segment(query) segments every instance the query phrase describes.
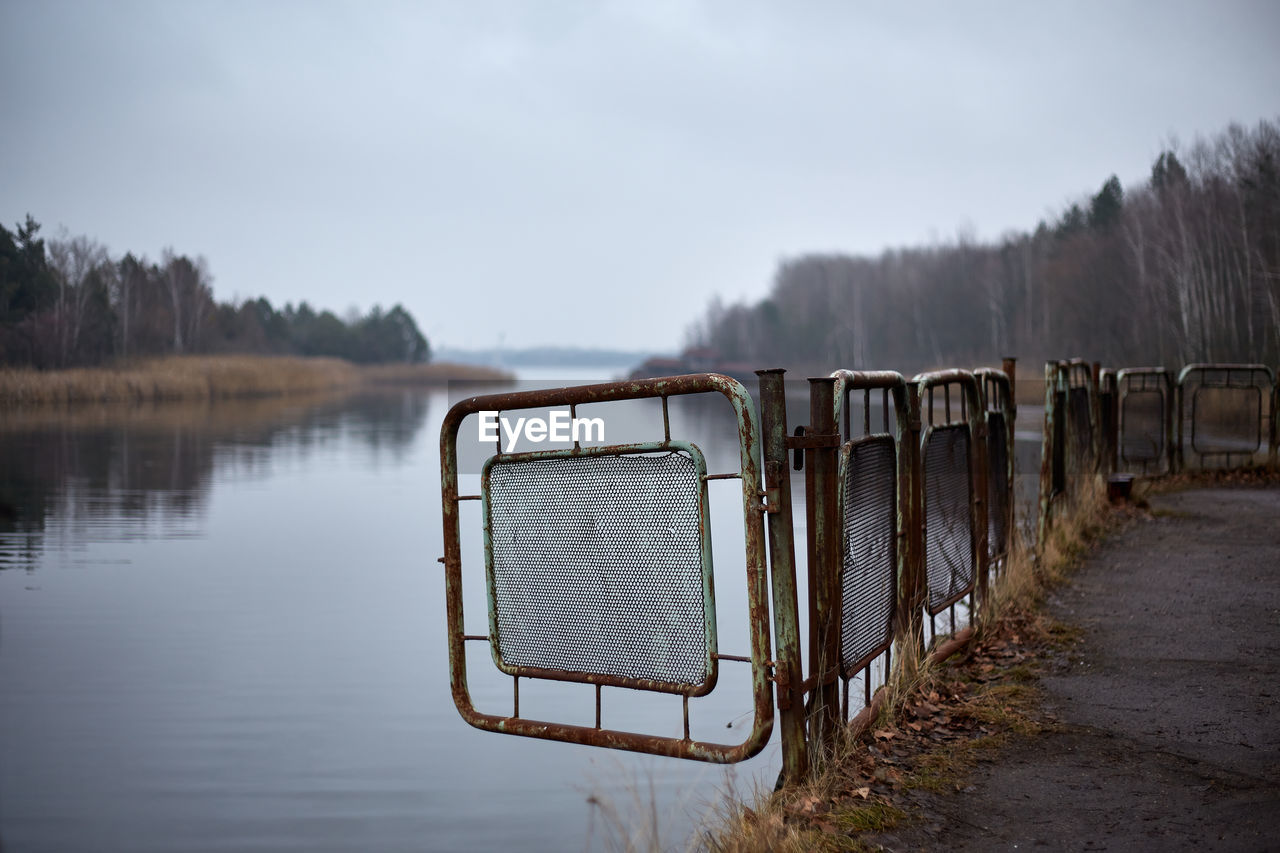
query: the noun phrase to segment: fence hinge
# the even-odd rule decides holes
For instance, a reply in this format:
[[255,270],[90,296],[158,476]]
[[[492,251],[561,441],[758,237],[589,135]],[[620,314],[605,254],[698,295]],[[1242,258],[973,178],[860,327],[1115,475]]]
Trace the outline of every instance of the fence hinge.
[[808,449],[831,448],[838,448],[841,444],[841,435],[837,433],[822,434],[818,433],[809,433],[806,426],[800,425],[795,428],[795,434],[785,438],[786,449],[796,451],[794,459],[794,470],[803,470],[803,450]]
[[789,667],[786,661],[773,661],[773,666],[776,674],[771,678],[777,685],[777,705],[780,710],[785,711],[791,709],[791,681]]
[[760,503],[755,504],[753,508],[764,513],[777,513],[780,509],[780,499],[778,487],[774,486],[760,491],[759,495],[761,499]]

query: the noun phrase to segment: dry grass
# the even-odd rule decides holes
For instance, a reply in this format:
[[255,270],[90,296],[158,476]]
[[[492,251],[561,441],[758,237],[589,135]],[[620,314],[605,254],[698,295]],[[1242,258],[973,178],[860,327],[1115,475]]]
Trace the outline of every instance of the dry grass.
[[0,371],[0,402],[21,406],[220,399],[239,397],[262,397],[332,390],[352,385],[360,379],[356,367],[339,359],[245,356],[174,356],[157,359],[144,360],[112,367],[46,371],[27,369],[7,369]]
[[108,428],[146,431],[196,429],[215,434],[293,422],[309,408],[340,400],[348,393],[358,393],[358,388],[353,392],[319,392],[312,394],[295,393],[284,396],[244,397],[214,400],[207,399],[187,400],[178,403],[147,401],[136,403],[111,402],[7,407],[0,418],[0,433],[53,429],[64,431],[82,431]]
[[228,355],[224,356],[174,356],[123,363],[116,366],[49,371],[20,368],[0,369],[0,404],[24,407],[204,400],[290,396],[352,388],[364,384],[437,384],[453,380],[476,381],[508,378],[507,374],[488,368],[449,364],[356,366],[340,359],[273,356]]
[[1073,489],[1069,496],[1057,507],[1045,541],[1036,562],[1035,571],[1040,583],[1051,584],[1060,582],[1070,568],[1074,566],[1099,536],[1106,530],[1110,506],[1106,496],[1106,486],[1101,477],[1082,478],[1072,484]]
[[[862,742],[843,729],[838,732],[835,745],[821,763],[824,769],[801,784],[770,792],[758,790],[745,800],[727,791],[716,816],[716,826],[703,829],[690,848],[715,853],[752,853],[758,851],[781,851],[785,853],[803,853],[807,851],[856,851],[868,849],[849,833],[882,831],[893,827],[906,816],[902,810],[882,800],[865,796],[867,792],[854,774],[855,754],[864,747]],[[853,791],[862,791],[863,795],[849,796]]]

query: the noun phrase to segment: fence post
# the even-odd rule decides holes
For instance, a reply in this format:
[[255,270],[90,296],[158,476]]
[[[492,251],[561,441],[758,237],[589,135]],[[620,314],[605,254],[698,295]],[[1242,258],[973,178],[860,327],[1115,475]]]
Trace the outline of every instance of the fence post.
[[[968,425],[971,437],[971,478],[973,493],[970,512],[973,531],[972,542],[972,557],[976,579],[976,601],[981,605],[985,605],[988,592],[989,552],[989,471],[987,436],[988,428],[980,381],[974,380],[975,393],[969,405]],[[967,389],[961,388],[962,399],[967,397]]]
[[918,384],[912,382],[907,384],[908,405],[906,433],[901,437],[904,499],[901,519],[902,543],[904,559],[899,581],[897,632],[901,645],[898,661],[908,676],[914,676],[924,655],[923,610],[925,604],[926,588],[923,566],[923,489],[921,473],[921,422]]
[[1101,398],[1101,364],[1098,360],[1091,363],[1090,414],[1093,461],[1093,473],[1107,475],[1104,457],[1105,451],[1105,438],[1102,433]]
[[1016,357],[1003,357],[1002,362],[1002,369],[1009,381],[1009,420],[1007,426],[1007,451],[1009,492],[1006,543],[1012,542],[1017,535],[1016,464],[1016,428],[1017,408]]
[[[1002,370],[1009,379],[1010,395],[1010,421],[1016,421],[1017,410],[1016,357],[1002,357]],[[1010,452],[1012,459],[1012,446]]]
[[839,720],[839,694],[838,687],[840,623],[840,573],[839,440],[834,417],[834,377],[810,378],[810,421],[805,452],[805,464],[808,519],[808,571],[811,607],[810,624],[810,665],[813,701],[810,718],[811,747],[826,749],[832,747]]
[[1058,421],[1064,414],[1056,409],[1059,366],[1058,361],[1046,361],[1044,371],[1045,392],[1041,471],[1040,475],[1037,535],[1037,546],[1042,549],[1046,541],[1051,520],[1050,513],[1059,474],[1059,455],[1065,449],[1058,446],[1062,437],[1058,433]]
[[767,522],[775,631],[775,676],[783,765],[780,783],[795,784],[808,774],[808,756],[805,737],[803,674],[800,648],[790,473],[788,462],[784,369],[757,370],[760,388],[765,480],[767,492]]

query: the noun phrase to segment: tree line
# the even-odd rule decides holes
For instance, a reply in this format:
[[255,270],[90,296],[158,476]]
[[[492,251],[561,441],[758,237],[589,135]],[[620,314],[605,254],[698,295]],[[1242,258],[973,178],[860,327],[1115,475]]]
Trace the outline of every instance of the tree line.
[[990,363],[1004,354],[1039,359],[1082,355],[1114,366],[1177,365],[1199,361],[1280,362],[1280,125],[1264,120],[1251,130],[1235,125],[1181,154],[1168,149],[1155,158],[1148,181],[1126,189],[1114,174],[1095,193],[1068,207],[1056,221],[985,243],[961,236],[954,243],[886,251],[879,256],[808,255],[782,261],[764,300],[725,306],[718,298],[686,333],[689,346],[713,349],[723,361],[789,366],[917,369],[959,363]]
[[103,246],[82,236],[46,240],[40,236],[40,226],[30,215],[12,231],[0,224],[0,364],[54,368],[95,365],[116,359],[186,353],[244,353],[334,356],[358,363],[427,362],[431,348],[410,313],[399,304],[387,311],[376,305],[367,314],[341,319],[329,310],[318,311],[305,302],[276,309],[265,297],[241,302],[217,302],[212,295],[210,273],[206,261],[165,251],[158,263],[128,253],[114,261]]

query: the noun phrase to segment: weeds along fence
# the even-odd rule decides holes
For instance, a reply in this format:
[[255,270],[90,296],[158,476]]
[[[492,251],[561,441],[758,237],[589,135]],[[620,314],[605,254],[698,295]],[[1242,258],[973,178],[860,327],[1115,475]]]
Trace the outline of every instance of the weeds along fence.
[[[473,726],[491,731],[720,763],[738,762],[758,753],[780,728],[784,781],[798,781],[824,756],[855,706],[849,685],[861,681],[857,725],[871,722],[885,691],[873,694],[871,669],[908,671],[964,641],[971,627],[957,625],[957,606],[972,623],[992,581],[1003,569],[1016,536],[1014,484],[1015,359],[1005,359],[1002,369],[944,370],[907,378],[893,371],[841,371],[808,380],[809,423],[789,428],[783,370],[758,370],[759,410],[742,382],[714,373],[476,396],[453,405],[443,422],[441,445],[448,645],[452,695],[460,714]],[[1107,370],[1078,359],[1046,363],[1037,530],[1041,545],[1064,504],[1090,482],[1185,470],[1276,463],[1276,374],[1262,365],[1190,364],[1176,376],[1160,367]],[[478,493],[460,492],[460,430],[476,418],[565,410],[568,421],[592,406],[659,406],[649,434],[622,445],[580,439],[552,449],[516,451],[499,439],[482,449]],[[745,535],[737,559],[745,564],[746,655],[720,650],[708,483],[736,480],[735,505]],[[718,687],[721,665],[745,667],[753,721],[741,741],[725,744],[693,736],[689,710]],[[671,415],[670,400],[693,395],[720,396],[737,440],[736,462],[719,461],[717,471]],[[602,697],[606,688],[670,696],[679,734],[610,727]],[[521,714],[521,682],[584,684],[595,698],[573,722],[542,720]],[[512,684],[506,701],[490,690],[473,697],[467,678],[469,646],[480,646]],[[791,471],[803,470],[808,619],[800,618]],[[486,632],[466,633],[466,579],[484,587]],[[480,505],[482,542],[464,545],[459,510],[470,501]]]

